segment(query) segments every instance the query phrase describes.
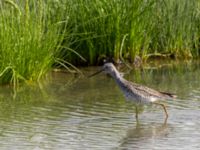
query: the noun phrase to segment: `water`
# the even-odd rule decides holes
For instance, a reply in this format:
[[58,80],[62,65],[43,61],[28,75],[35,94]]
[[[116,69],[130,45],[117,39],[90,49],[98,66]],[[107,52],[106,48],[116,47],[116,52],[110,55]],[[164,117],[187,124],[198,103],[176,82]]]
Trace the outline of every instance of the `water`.
[[[135,109],[132,103],[125,101],[122,94],[112,79],[104,74],[101,74],[90,79],[82,77],[78,78],[65,73],[52,73],[49,78],[38,85],[21,86],[15,94],[9,86],[0,86],[0,150],[27,149],[39,150],[46,149],[57,149],[78,150],[83,149],[112,150],[116,149],[125,150],[139,149],[143,150],[147,149],[164,150],[168,149],[172,150],[193,149],[200,149],[200,77],[200,64],[187,62],[178,64],[172,63],[158,67],[149,67],[129,71],[125,68],[119,69],[125,73],[125,78],[148,86],[163,91],[170,91],[177,94],[178,98],[174,101],[170,101],[166,102],[169,115],[167,122],[165,122],[163,110],[158,106],[147,106],[140,108],[139,123],[136,122],[134,114]],[[99,68],[84,68],[84,73],[89,75]]]

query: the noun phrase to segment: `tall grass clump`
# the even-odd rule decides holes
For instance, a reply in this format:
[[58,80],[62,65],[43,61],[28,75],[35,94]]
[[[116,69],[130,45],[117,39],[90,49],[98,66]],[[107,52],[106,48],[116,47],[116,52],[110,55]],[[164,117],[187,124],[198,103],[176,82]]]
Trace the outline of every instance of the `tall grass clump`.
[[[200,1],[192,0],[191,1],[185,0],[131,0],[133,1],[127,0],[122,1],[120,0],[75,0],[77,1],[67,0],[67,6],[70,6],[70,15],[69,19],[76,42],[71,45],[71,48],[75,50],[87,59],[89,64],[95,64],[103,57],[112,57],[117,61],[124,58],[133,61],[136,56],[139,56],[145,59],[155,54],[168,55],[173,55],[176,57],[186,58],[195,56],[199,56],[200,26],[199,28],[200,20],[199,22],[200,14],[199,12],[200,8]],[[80,59],[76,57],[73,55],[68,55],[67,59],[76,64],[81,63]]]
[[[71,7],[70,17],[69,21],[73,29],[73,33],[77,35],[77,40],[72,46],[78,53],[82,55],[87,59],[89,64],[94,64],[100,59],[105,56],[109,57],[113,57],[117,61],[123,56],[130,56],[131,60],[139,53],[140,49],[144,49],[148,40],[146,28],[148,28],[149,24],[148,22],[145,23],[149,13],[152,4],[152,0],[144,2],[145,1],[137,0],[131,1],[127,0],[123,1],[119,0],[100,0],[102,1],[96,0],[91,1],[87,0],[75,0],[77,1],[68,0],[68,3]],[[73,57],[68,57],[68,59],[75,63],[80,60]]]
[[74,65],[83,64],[83,60],[87,60],[87,64],[91,65],[98,64],[101,59],[108,57],[118,61],[126,59],[133,62],[136,56],[146,59],[153,55],[166,55],[183,58],[188,58],[200,56],[200,1],[198,0],[112,0],[21,0],[2,0],[0,3],[0,83],[17,83],[21,80],[27,81],[40,79],[55,64],[61,65],[68,69]]
[[178,57],[188,58],[189,57],[194,57],[199,56],[200,46],[199,44],[200,40],[200,30],[199,26],[200,22],[199,17],[200,19],[200,1],[193,0],[189,1],[185,0],[158,0],[154,5],[154,9],[157,10],[152,13],[154,17],[152,21],[154,24],[153,23],[153,28],[151,36],[151,43],[150,48],[152,52],[163,53],[172,53],[174,54]]
[[51,68],[60,53],[61,48],[61,44],[64,39],[64,33],[67,37],[65,30],[65,21],[61,12],[57,11],[62,8],[56,8],[56,2],[50,1],[46,2],[42,0],[26,0],[22,1],[16,0],[4,0],[0,2],[0,68],[0,83],[12,83],[15,85],[20,81],[24,80],[25,81],[37,80],[44,76],[47,71]]

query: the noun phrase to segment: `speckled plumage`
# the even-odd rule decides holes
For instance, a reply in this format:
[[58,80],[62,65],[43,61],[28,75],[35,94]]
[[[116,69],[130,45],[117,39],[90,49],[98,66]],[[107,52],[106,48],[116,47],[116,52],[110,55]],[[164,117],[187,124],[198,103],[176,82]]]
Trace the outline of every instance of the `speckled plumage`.
[[[147,87],[142,85],[137,84],[133,82],[131,82],[123,78],[115,67],[112,63],[106,63],[105,65],[104,63],[103,69],[92,75],[90,77],[95,75],[103,71],[104,71],[112,76],[122,91],[127,100],[129,100],[134,102],[137,104],[156,104],[162,106],[165,112],[166,117],[167,119],[168,115],[165,105],[157,102],[159,100],[169,99],[173,99],[175,96],[175,95],[165,92],[161,92]],[[138,114],[137,107],[136,105],[136,118],[138,118]]]
[[160,92],[150,88],[128,81],[122,77],[115,67],[112,63],[107,63],[103,66],[103,70],[109,74],[113,77],[120,88],[124,94],[127,100],[133,101],[138,104],[147,104],[155,102],[162,99],[168,99],[173,98],[173,95],[169,93]]

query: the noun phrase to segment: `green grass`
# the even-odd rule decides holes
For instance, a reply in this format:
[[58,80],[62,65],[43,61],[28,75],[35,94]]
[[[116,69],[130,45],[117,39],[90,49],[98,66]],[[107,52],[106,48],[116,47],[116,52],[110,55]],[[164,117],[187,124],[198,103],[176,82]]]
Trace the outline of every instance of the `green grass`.
[[200,5],[200,1],[190,0],[192,1],[182,0],[171,0],[169,1],[159,2],[156,7],[157,9],[157,14],[153,15],[155,16],[154,23],[155,21],[154,30],[154,34],[152,34],[152,49],[156,50],[159,52],[167,52],[174,53],[179,57],[186,57],[199,56],[199,48],[200,30],[199,25],[200,21],[199,19],[200,15],[199,11]]
[[[87,0],[77,0],[72,2],[72,0],[68,0],[71,9],[69,21],[73,27],[73,33],[77,35],[77,42],[76,42],[70,46],[88,60],[88,64],[96,64],[100,58],[106,56],[114,58],[117,62],[122,57],[131,61],[138,55],[144,59],[148,58],[148,56],[160,53],[163,54],[172,54],[176,57],[187,58],[199,56],[200,26],[200,12],[199,14],[200,6],[200,1],[192,0],[191,1],[185,0],[132,0],[134,1],[126,0],[122,1],[118,0],[95,0],[91,1]],[[75,57],[71,56],[67,58],[67,59],[74,63],[78,64],[78,62],[83,63]]]
[[54,63],[59,54],[61,50],[61,44],[66,36],[67,36],[67,32],[65,30],[64,22],[62,14],[54,14],[53,10],[53,4],[49,3],[44,3],[43,0],[33,1],[29,0],[18,2],[18,3],[10,0],[6,0],[0,3],[0,40],[0,84],[12,82],[15,86],[20,80],[27,81],[32,81],[38,80],[43,76],[49,71]]
[[54,0],[4,0],[0,2],[0,84],[12,82],[15,86],[20,81],[33,81],[38,80],[46,74],[52,67],[60,65],[71,71],[70,68],[77,69],[73,66],[86,64],[93,65],[98,64],[101,59],[107,57],[113,58],[115,61],[126,60],[133,62],[135,57],[139,56],[145,60],[150,56],[157,54],[172,54],[178,58],[184,58],[198,57],[200,52],[200,0],[123,0]]

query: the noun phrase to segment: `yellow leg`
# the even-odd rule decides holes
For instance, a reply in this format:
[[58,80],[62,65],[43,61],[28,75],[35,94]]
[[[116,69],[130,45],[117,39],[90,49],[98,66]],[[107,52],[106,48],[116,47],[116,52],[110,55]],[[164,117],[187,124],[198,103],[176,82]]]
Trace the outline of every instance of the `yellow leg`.
[[138,119],[138,106],[135,106],[135,111],[136,115],[135,116],[137,121]]
[[168,118],[168,115],[167,110],[165,105],[160,103],[154,103],[156,102],[152,103],[158,105],[162,106],[165,112],[166,118]]

